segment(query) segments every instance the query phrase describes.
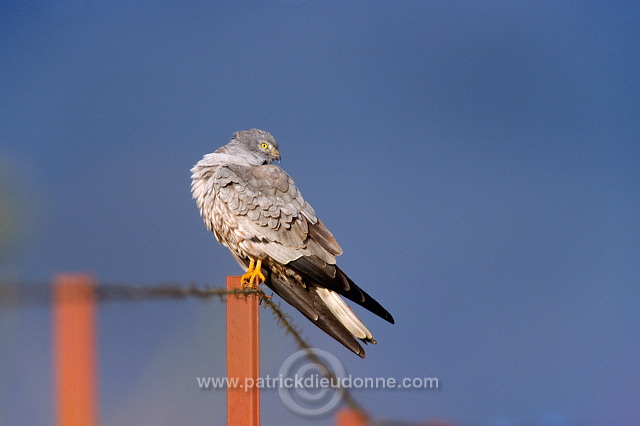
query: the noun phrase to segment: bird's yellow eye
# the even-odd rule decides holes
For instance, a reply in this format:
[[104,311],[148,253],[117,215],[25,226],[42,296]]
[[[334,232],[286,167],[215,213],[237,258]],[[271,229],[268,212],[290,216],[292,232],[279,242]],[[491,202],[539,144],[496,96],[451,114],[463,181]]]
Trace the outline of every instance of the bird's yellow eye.
[[269,146],[269,144],[264,142],[260,144],[260,147],[263,149],[267,149]]

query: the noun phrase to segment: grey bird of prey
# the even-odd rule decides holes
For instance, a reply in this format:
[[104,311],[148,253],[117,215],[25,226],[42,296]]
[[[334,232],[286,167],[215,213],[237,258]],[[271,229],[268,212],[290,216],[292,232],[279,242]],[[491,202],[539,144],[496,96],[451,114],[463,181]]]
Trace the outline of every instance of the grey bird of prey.
[[313,209],[303,198],[291,177],[272,161],[281,159],[278,146],[271,133],[255,129],[236,132],[228,144],[205,156],[191,169],[192,179],[191,190],[207,228],[212,231],[219,242],[228,248],[245,271],[242,281],[245,286],[255,286],[261,281],[324,331],[360,357],[365,358],[364,350],[356,338],[366,343],[376,343],[371,333],[345,302],[342,297],[358,304],[389,322],[394,323],[392,315],[349,278],[336,264],[336,256],[341,254],[342,250],[332,234],[317,217]]

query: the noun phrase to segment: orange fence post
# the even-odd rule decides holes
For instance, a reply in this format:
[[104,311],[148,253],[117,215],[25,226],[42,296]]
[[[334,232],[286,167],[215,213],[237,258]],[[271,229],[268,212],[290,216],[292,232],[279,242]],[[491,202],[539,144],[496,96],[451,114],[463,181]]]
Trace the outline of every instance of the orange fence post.
[[98,424],[98,412],[96,377],[96,324],[95,283],[94,278],[88,274],[73,274],[63,273],[57,275],[53,282],[53,345],[56,416],[58,425],[90,426]]
[[359,411],[352,408],[343,408],[336,413],[335,421],[336,426],[367,426],[368,424],[367,418]]
[[[259,377],[259,297],[250,295],[245,298],[228,295],[226,299],[226,309],[227,323],[226,328],[227,368],[227,378],[231,380],[238,380],[237,387],[230,386],[227,390],[227,424],[231,426],[259,425],[260,419],[260,411],[259,388],[255,386]],[[242,289],[239,276],[228,276],[226,282],[227,290]]]

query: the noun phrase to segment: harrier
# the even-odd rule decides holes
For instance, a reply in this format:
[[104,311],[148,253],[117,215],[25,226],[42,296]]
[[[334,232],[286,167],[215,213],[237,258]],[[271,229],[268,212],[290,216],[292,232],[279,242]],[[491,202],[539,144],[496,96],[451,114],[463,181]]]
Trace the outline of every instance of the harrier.
[[392,315],[349,278],[336,264],[336,257],[343,251],[331,233],[317,217],[314,210],[303,198],[291,177],[272,161],[281,159],[278,146],[271,133],[255,129],[236,132],[228,144],[205,156],[191,169],[192,179],[191,190],[207,228],[212,231],[219,242],[228,248],[246,272],[242,277],[244,286],[255,286],[259,283],[265,284],[319,327],[363,359],[366,354],[356,338],[366,343],[376,343],[371,333],[341,297],[358,304],[389,322],[394,323]]

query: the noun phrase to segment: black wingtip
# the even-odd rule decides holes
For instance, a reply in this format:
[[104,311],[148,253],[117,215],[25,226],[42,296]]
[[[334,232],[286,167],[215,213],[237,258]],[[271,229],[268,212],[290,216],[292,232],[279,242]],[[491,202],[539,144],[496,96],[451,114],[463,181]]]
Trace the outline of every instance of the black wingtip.
[[314,256],[303,256],[288,263],[288,265],[302,276],[305,280],[326,288],[335,292],[358,304],[376,315],[389,322],[394,324],[394,320],[390,313],[383,307],[371,296],[352,281],[337,265],[329,264]]

